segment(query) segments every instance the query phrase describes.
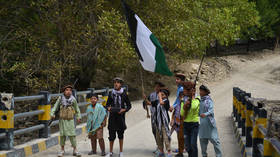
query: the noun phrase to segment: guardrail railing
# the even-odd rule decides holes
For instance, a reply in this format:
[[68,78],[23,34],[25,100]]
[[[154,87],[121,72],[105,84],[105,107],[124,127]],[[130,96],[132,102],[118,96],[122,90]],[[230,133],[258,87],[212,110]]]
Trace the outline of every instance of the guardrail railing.
[[[51,119],[50,115],[51,107],[51,101],[52,99],[62,95],[62,93],[52,94],[47,91],[43,91],[38,94],[39,95],[27,96],[13,97],[13,94],[0,93],[0,150],[8,150],[13,149],[14,145],[14,136],[32,132],[39,130],[38,138],[47,138],[51,135],[50,128],[59,124],[59,120],[53,121],[50,126],[48,125]],[[28,101],[34,101],[38,101],[38,110],[33,111],[14,114],[14,105],[19,102]],[[107,98],[109,94],[113,89],[107,88],[95,90],[94,88],[90,88],[85,91],[79,91],[73,90],[73,96],[77,98],[77,96],[82,95],[87,95],[91,93],[94,93],[102,95],[105,101],[102,103],[106,103]],[[15,130],[14,124],[16,120],[19,120],[26,117],[32,117],[34,116],[38,116],[39,124],[33,126]],[[85,102],[78,102],[78,106],[81,107],[86,106],[89,102],[88,96]],[[86,116],[86,113],[81,113],[82,118]],[[123,86],[127,92],[128,90],[128,86]]]
[[[241,136],[245,137],[245,147],[248,148],[252,147],[252,152],[249,153],[254,157],[280,157],[280,140],[275,137],[271,137],[268,133],[268,123],[269,117],[267,116],[268,112],[265,107],[267,100],[260,98],[252,98],[250,93],[247,93],[239,88],[235,87],[233,89],[233,112],[232,114],[236,123],[237,123],[237,127],[241,129]],[[280,101],[276,101],[280,103]],[[280,104],[278,107],[280,108]]]

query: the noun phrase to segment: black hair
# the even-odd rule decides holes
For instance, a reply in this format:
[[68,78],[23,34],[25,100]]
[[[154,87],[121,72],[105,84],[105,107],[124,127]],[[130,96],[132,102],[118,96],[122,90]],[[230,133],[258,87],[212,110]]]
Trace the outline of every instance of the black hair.
[[162,82],[158,81],[155,81],[154,85],[156,86],[157,85],[160,87],[165,87],[165,86]]
[[87,95],[87,99],[88,98],[96,97],[98,100],[98,95],[95,93],[90,93]]

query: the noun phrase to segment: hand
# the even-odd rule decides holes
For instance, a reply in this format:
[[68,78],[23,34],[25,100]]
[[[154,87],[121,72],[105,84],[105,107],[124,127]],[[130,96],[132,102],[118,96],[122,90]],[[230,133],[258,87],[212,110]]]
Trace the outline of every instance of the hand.
[[205,118],[207,116],[203,113],[201,114],[200,115],[201,118]]
[[186,102],[183,107],[185,111],[187,109],[188,109],[190,105],[190,101],[186,101]]
[[172,128],[174,124],[174,120],[173,119],[170,123],[170,125]]
[[174,108],[173,106],[170,106],[169,111],[172,112]]
[[147,113],[147,118],[151,118],[152,117],[148,114]]
[[80,123],[81,123],[81,119],[77,119],[77,122]]
[[103,122],[102,125],[103,128],[106,127],[106,122]]
[[111,107],[109,107],[107,108],[110,113],[111,111]]
[[54,115],[50,117],[52,118],[50,119],[55,119],[55,115]]
[[147,98],[147,97],[144,93],[143,95],[143,99],[146,100]]
[[120,114],[124,113],[126,110],[127,109],[121,109],[119,113]]

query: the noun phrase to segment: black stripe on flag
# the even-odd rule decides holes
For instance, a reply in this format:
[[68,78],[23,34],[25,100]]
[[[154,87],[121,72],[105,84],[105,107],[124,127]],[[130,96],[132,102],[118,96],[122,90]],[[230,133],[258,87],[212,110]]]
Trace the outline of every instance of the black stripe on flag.
[[143,61],[143,59],[140,53],[136,43],[136,37],[137,25],[137,21],[135,17],[135,12],[132,10],[130,8],[125,2],[126,1],[122,0],[122,4],[125,12],[127,22],[130,30],[131,36],[134,46],[135,49],[138,55],[140,60]]

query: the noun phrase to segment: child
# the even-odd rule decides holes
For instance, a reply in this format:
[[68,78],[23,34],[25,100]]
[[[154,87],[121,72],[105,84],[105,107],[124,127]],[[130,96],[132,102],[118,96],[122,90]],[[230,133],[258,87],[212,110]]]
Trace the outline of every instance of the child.
[[166,157],[170,157],[172,156],[171,154],[170,141],[171,139],[169,125],[170,120],[169,117],[168,112],[170,108],[170,106],[168,98],[169,94],[169,90],[166,88],[162,88],[158,94],[159,100],[156,107],[156,134],[157,144],[160,152],[159,152],[158,156],[160,157],[164,157],[164,143],[167,151],[168,151],[168,156]]
[[98,95],[96,94],[90,94],[89,96],[91,103],[87,108],[86,112],[87,114],[87,123],[86,127],[88,132],[88,136],[91,140],[92,151],[87,154],[90,155],[96,154],[97,144],[97,140],[98,138],[100,149],[101,147],[101,156],[105,156],[105,145],[103,137],[103,129],[106,125],[106,110],[101,104],[97,103],[98,99]]
[[210,96],[210,91],[207,86],[203,85],[201,85],[199,89],[200,89],[200,94],[201,98],[199,114],[200,114],[200,122],[199,135],[201,148],[202,154],[203,157],[207,157],[207,149],[208,141],[209,141],[213,144],[216,155],[216,157],[222,157],[221,146],[216,125],[216,120],[215,122],[213,106],[214,105],[213,101]]
[[51,111],[51,116],[53,120],[55,117],[55,113],[58,109],[59,111],[59,124],[60,138],[61,152],[58,153],[58,157],[62,157],[65,153],[64,146],[65,146],[66,136],[69,138],[73,148],[73,156],[77,156],[79,157],[82,155],[77,151],[76,147],[77,145],[76,138],[76,134],[75,130],[74,117],[76,114],[77,121],[80,122],[81,116],[80,111],[75,98],[72,94],[72,89],[74,88],[70,85],[68,85],[63,88],[63,92],[64,94],[60,97],[59,97]]
[[106,107],[109,112],[108,128],[109,132],[110,150],[110,151],[107,155],[107,157],[109,157],[113,156],[113,148],[114,142],[116,138],[116,134],[118,134],[120,152],[119,156],[121,157],[125,156],[123,154],[123,145],[124,133],[127,127],[125,121],[125,115],[131,108],[131,104],[128,95],[127,95],[125,90],[121,87],[123,83],[122,79],[118,77],[117,77],[113,79],[114,84],[114,88],[112,92],[109,94],[108,99],[106,106]]

